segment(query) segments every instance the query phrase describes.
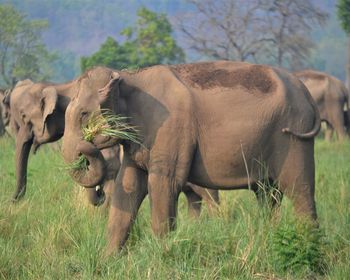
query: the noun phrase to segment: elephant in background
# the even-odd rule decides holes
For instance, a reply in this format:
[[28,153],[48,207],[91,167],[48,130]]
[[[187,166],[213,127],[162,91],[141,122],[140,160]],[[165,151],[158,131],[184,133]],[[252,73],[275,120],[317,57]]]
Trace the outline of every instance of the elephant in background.
[[[320,119],[317,107],[304,84],[294,76],[281,69],[239,62],[217,61],[169,66],[165,65],[154,66],[133,72],[112,70],[107,68],[100,68],[110,76],[110,81],[100,90],[92,90],[86,77],[82,77],[76,94],[68,106],[65,117],[66,123],[62,147],[63,157],[67,163],[73,162],[82,154],[89,160],[88,170],[70,173],[71,177],[78,183],[88,188],[96,185],[104,178],[106,170],[100,150],[116,144],[122,144],[124,151],[124,157],[117,177],[109,214],[108,229],[108,254],[118,251],[125,243],[140,206],[147,194],[150,198],[152,229],[160,237],[175,227],[178,195],[186,186],[186,181],[212,189],[257,189],[261,181],[267,180],[275,184],[279,191],[291,199],[296,213],[315,221],[317,217],[314,196],[315,173],[314,156],[314,138],[320,128]],[[142,144],[123,139],[117,139],[101,135],[94,138],[92,142],[85,141],[81,129],[87,122],[90,115],[104,109],[110,109],[114,114],[124,116],[131,125],[138,128]]]
[[7,95],[8,91],[3,89],[0,89],[0,136],[4,135],[6,132],[6,128],[9,124],[10,117],[9,114],[10,114],[9,110],[8,101],[8,97]]
[[294,74],[305,84],[316,103],[320,113],[321,120],[326,122],[327,128],[325,134],[326,141],[331,141],[334,129],[339,140],[343,140],[347,138],[347,126],[349,122],[349,93],[345,86],[341,81],[334,77],[325,73],[312,70],[303,70]]
[[[67,106],[77,87],[77,81],[75,80],[64,84],[42,83],[34,83],[28,79],[17,83],[11,92],[8,102],[11,117],[10,119],[11,127],[16,139],[16,190],[13,196],[14,201],[18,200],[23,197],[26,191],[27,179],[27,166],[30,149],[33,149],[34,154],[41,144],[54,142],[62,137],[64,130],[64,116]],[[99,77],[92,76],[93,84],[96,84],[96,89],[101,87],[106,81],[99,82]],[[100,203],[105,198],[101,197]],[[98,204],[95,200],[94,204]]]
[[3,120],[3,103],[4,95],[4,91],[0,89],[0,136],[3,136],[5,133],[5,124]]
[[[54,142],[61,138],[63,134],[65,126],[65,122],[64,117],[66,109],[73,96],[79,88],[80,78],[63,84],[43,83],[34,83],[29,80],[19,81],[8,96],[7,104],[10,109],[12,129],[16,139],[16,190],[13,196],[14,201],[18,200],[23,197],[26,191],[27,179],[27,166],[29,154],[32,147],[34,154],[41,144]],[[89,202],[95,206],[100,205],[106,200],[104,204],[107,207],[110,195],[113,191],[114,180],[118,172],[120,166],[119,153],[119,145],[102,150],[102,154],[107,164],[107,174],[105,178],[99,182],[100,189],[88,189],[88,196]],[[89,71],[81,76],[88,80],[91,90],[96,91],[106,85],[110,79],[110,75],[102,71],[97,68]],[[197,190],[198,196],[203,198],[210,203],[215,203],[210,200],[199,190]],[[189,199],[189,207],[198,209],[198,205],[194,204],[193,200]],[[108,195],[107,200],[104,194],[104,187]]]

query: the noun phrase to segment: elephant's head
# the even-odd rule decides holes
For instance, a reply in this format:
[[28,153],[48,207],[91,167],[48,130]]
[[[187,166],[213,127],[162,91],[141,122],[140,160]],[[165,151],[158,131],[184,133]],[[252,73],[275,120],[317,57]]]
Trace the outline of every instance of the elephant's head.
[[58,96],[55,88],[46,83],[34,83],[29,80],[25,80],[18,83],[12,91],[10,101],[10,111],[19,129],[22,127],[27,127],[27,130],[30,131],[33,137],[33,141],[36,147],[44,143],[55,141],[62,136],[64,128],[63,117],[60,118],[63,120],[58,120],[56,114],[56,110],[58,102]]
[[106,68],[98,67],[88,72],[78,80],[79,85],[78,90],[68,106],[65,115],[65,128],[62,149],[64,159],[66,163],[70,164],[77,160],[79,156],[84,155],[88,161],[87,169],[76,169],[70,172],[71,175],[76,182],[85,187],[94,187],[100,184],[104,179],[106,172],[106,163],[99,149],[103,148],[113,146],[118,142],[106,137],[97,137],[92,143],[84,140],[82,129],[87,123],[91,115],[100,113],[102,109],[108,109],[116,112],[115,103],[116,105],[116,96],[110,93],[116,88],[120,81],[120,77],[118,73]]

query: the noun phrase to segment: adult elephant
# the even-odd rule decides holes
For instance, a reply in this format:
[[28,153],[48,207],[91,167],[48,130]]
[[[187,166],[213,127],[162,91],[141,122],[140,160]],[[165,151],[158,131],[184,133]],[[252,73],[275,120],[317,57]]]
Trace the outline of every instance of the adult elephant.
[[[124,158],[116,180],[116,188],[113,194],[108,223],[108,253],[114,252],[122,247],[127,239],[129,231],[143,200],[148,192],[151,203],[152,228],[156,235],[163,235],[175,226],[178,195],[187,181],[213,189],[257,189],[260,181],[269,181],[277,184],[280,192],[291,198],[297,214],[316,220],[316,211],[314,197],[314,137],[320,129],[320,120],[317,108],[307,89],[296,77],[281,69],[238,62],[219,61],[171,66],[155,66],[134,72],[106,70],[112,79],[99,91],[92,90],[86,77],[81,79],[77,93],[68,107],[65,115],[66,125],[63,140],[63,157],[67,163],[74,162],[81,153],[89,160],[88,169],[69,173],[75,181],[87,187],[97,185],[105,175],[105,165],[99,149],[120,143],[124,149]],[[83,140],[82,128],[88,121],[91,114],[102,109],[108,109],[119,115],[126,117],[132,125],[138,128],[143,145],[124,140],[99,135],[90,142]]]
[[[11,121],[16,139],[16,190],[13,196],[14,201],[18,200],[23,197],[26,191],[27,179],[27,164],[30,150],[33,145],[34,153],[40,145],[47,143],[56,141],[62,137],[65,125],[64,117],[66,109],[74,94],[79,88],[80,79],[78,79],[62,84],[40,83],[34,83],[29,80],[25,80],[18,83],[7,98],[7,102],[11,113]],[[118,172],[120,166],[119,155],[119,146],[102,149],[102,155],[107,163],[107,170],[106,175],[100,183],[101,188],[97,190],[93,189],[88,190],[88,198],[91,204],[95,205],[99,205],[104,202],[107,207],[109,199],[114,188],[114,180]],[[203,192],[202,189],[188,187],[186,194],[189,204],[190,213],[194,213],[199,214],[199,204],[202,198],[207,202],[209,206],[215,204],[218,200],[213,201],[212,197],[217,197],[216,191]],[[82,76],[89,85],[90,90],[96,91],[105,85],[110,79],[110,74],[99,68],[95,68],[86,73]],[[105,201],[105,191],[108,195]]]
[[327,127],[325,135],[326,140],[330,141],[334,130],[335,130],[339,140],[343,140],[347,137],[346,124],[348,123],[349,101],[349,93],[345,86],[341,81],[334,77],[325,73],[312,70],[303,70],[305,71],[296,72],[295,74],[305,85],[307,87],[316,103],[320,113],[321,120],[326,122]]

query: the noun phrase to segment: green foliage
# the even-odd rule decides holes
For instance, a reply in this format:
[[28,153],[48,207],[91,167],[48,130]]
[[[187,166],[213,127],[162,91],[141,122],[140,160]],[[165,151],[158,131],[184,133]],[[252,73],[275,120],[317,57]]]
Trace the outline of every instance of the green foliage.
[[11,86],[18,80],[29,78],[35,80],[47,79],[50,74],[48,70],[48,62],[53,61],[55,57],[49,54],[41,40],[41,33],[49,26],[46,20],[28,20],[25,15],[17,11],[10,5],[0,5],[0,61],[2,62],[0,65],[0,82],[6,86]]
[[337,14],[340,21],[342,27],[347,34],[350,34],[350,0],[338,0],[337,10]]
[[106,41],[103,43],[98,51],[89,57],[81,57],[81,66],[82,72],[94,66],[98,65],[102,65],[117,69],[125,69],[130,67],[130,64],[135,64],[130,62],[136,60],[133,56],[134,52],[133,48],[134,46],[121,45],[111,37],[108,37]]
[[184,53],[181,48],[177,45],[172,35],[172,28],[165,14],[157,14],[143,7],[138,10],[138,19],[134,27],[128,27],[122,30],[121,35],[125,36],[127,40],[121,45],[117,41],[110,37],[104,42],[96,53],[89,57],[81,57],[81,67],[82,71],[96,65],[102,65],[118,69],[123,69],[127,68],[132,69],[149,66],[157,64],[178,63],[184,61],[185,57]]
[[325,265],[324,261],[325,257],[325,248],[324,233],[309,222],[301,220],[297,220],[292,223],[285,223],[278,227],[273,236],[272,243],[273,241],[274,254],[276,267],[284,271],[288,271],[294,274],[299,274],[306,271],[322,273],[325,269]]

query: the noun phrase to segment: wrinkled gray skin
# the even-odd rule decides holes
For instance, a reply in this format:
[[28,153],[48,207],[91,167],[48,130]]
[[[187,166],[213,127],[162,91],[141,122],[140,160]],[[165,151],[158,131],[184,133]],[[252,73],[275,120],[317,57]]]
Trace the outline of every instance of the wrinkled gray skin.
[[[188,64],[173,66],[155,66],[132,73],[101,68],[112,77],[106,86],[97,91],[92,90],[89,80],[89,73],[81,79],[77,92],[67,109],[65,117],[66,121],[62,150],[65,161],[70,164],[82,153],[89,161],[88,171],[71,173],[72,178],[84,187],[93,187],[105,176],[106,165],[99,150],[120,143],[124,148],[124,157],[116,181],[116,187],[113,193],[108,222],[108,253],[116,252],[124,245],[141,204],[148,193],[150,198],[152,226],[154,233],[161,236],[175,227],[178,195],[188,181],[212,189],[258,189],[259,182],[267,180],[276,184],[280,192],[290,198],[298,215],[316,221],[316,211],[314,197],[314,137],[320,129],[320,118],[316,105],[302,82],[284,70],[261,65],[223,61],[206,63]],[[115,113],[128,118],[130,124],[138,128],[142,145],[123,140],[100,136],[90,143],[83,140],[81,128],[87,121],[91,113],[100,109],[110,109]]]
[[327,126],[325,134],[325,139],[330,142],[335,129],[338,139],[341,141],[348,138],[347,131],[347,125],[349,122],[349,93],[345,86],[341,81],[334,77],[325,73],[312,70],[303,70],[294,74],[305,84],[318,107],[320,114],[321,120],[325,122]]

